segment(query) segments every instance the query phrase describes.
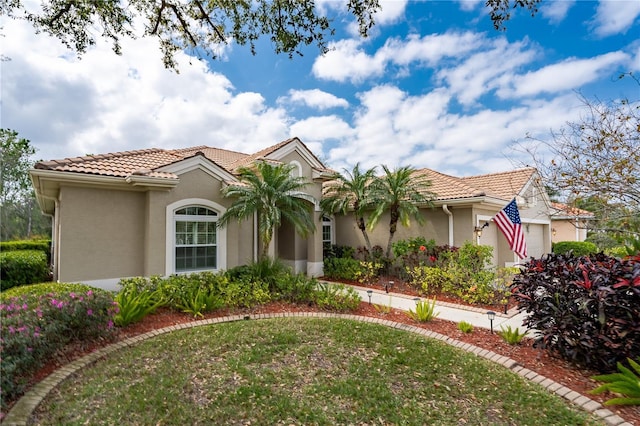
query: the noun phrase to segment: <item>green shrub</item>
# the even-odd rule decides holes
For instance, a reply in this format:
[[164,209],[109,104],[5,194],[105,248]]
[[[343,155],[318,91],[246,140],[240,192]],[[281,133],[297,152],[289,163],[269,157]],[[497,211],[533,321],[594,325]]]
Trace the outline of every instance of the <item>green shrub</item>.
[[324,247],[323,252],[323,259],[332,258],[354,258],[355,254],[355,249],[349,246],[335,245],[331,245],[327,247]]
[[45,252],[47,259],[51,258],[51,240],[17,240],[15,241],[6,241],[0,242],[0,252],[16,251],[29,250],[33,250]]
[[623,246],[615,246],[617,247],[608,248],[603,251],[606,255],[618,258],[623,258],[627,256],[628,256],[627,247]]
[[[619,362],[617,363],[618,373],[594,376],[592,379],[606,383],[591,391],[592,394],[599,394],[607,391],[622,395],[608,400],[604,404],[605,406],[616,405],[640,405],[640,364],[629,358],[626,360],[634,371],[626,367]],[[637,361],[640,362],[640,357]]]
[[432,320],[440,314],[435,311],[436,305],[436,300],[435,298],[432,300],[422,300],[417,303],[415,312],[410,309],[408,315],[413,319],[419,322],[427,322]]
[[464,333],[469,334],[467,333],[472,333],[473,329],[473,325],[470,323],[464,321],[460,321],[462,322],[459,322],[457,328]]
[[136,287],[126,287],[116,294],[115,301],[118,305],[118,311],[113,320],[117,326],[123,327],[141,320],[148,315],[154,312],[159,307],[165,303],[162,297],[160,290],[151,291],[147,290],[141,290]]
[[84,284],[78,283],[62,283],[48,282],[15,287],[7,290],[0,293],[0,302],[5,303],[11,298],[16,297],[25,297],[28,304],[30,307],[33,302],[37,302],[40,296],[46,295],[50,293],[85,293],[92,290],[95,293],[111,294],[110,292]]
[[497,332],[498,335],[502,337],[504,341],[511,345],[519,344],[522,340],[528,333],[527,331],[521,332],[517,326],[514,330],[509,324],[507,327],[501,326],[501,331]]
[[289,274],[282,277],[276,282],[276,287],[272,292],[272,298],[278,300],[283,300],[292,303],[311,303],[314,299],[314,293],[317,286],[317,280],[314,278],[310,278],[302,274]]
[[5,290],[17,286],[48,281],[50,276],[49,269],[45,252],[34,250],[21,250],[19,251],[9,251],[0,253],[0,290]]
[[376,282],[380,274],[380,271],[384,268],[384,264],[380,262],[366,261],[360,261],[360,268],[356,275],[356,279],[359,283],[364,284],[368,284]]
[[67,345],[74,342],[87,342],[112,338],[114,334],[114,325],[113,321],[117,308],[110,293],[92,289],[85,292],[59,291],[36,296],[27,294],[9,298],[0,303],[2,345],[0,347],[0,405],[5,409],[7,400],[14,399],[22,393],[34,373],[49,359],[64,350]]
[[324,275],[327,279],[346,280],[350,280],[355,281],[361,273],[361,266],[360,261],[352,258],[340,258],[336,257],[334,258],[328,258],[324,259]]
[[353,311],[357,309],[360,305],[361,300],[359,295],[356,290],[351,287],[347,287],[343,284],[323,283],[318,283],[317,289],[314,295],[314,301],[319,308],[333,311],[342,312]]
[[232,281],[226,278],[217,283],[220,292],[220,296],[224,306],[233,307],[250,307],[266,303],[271,300],[268,283],[246,276],[242,276]]
[[278,282],[292,275],[291,268],[283,263],[280,259],[266,258],[255,262],[230,269],[224,274],[232,281],[236,280],[253,281],[261,281],[267,284],[270,291],[275,291],[278,287]]
[[597,246],[593,243],[586,241],[581,242],[577,241],[563,241],[554,243],[552,247],[552,252],[555,254],[565,254],[571,251],[574,256],[583,256],[595,254],[598,252]]
[[406,268],[406,272],[409,278],[409,282],[425,294],[428,294],[439,291],[444,288],[450,288],[451,276],[443,269],[438,267],[420,266]]

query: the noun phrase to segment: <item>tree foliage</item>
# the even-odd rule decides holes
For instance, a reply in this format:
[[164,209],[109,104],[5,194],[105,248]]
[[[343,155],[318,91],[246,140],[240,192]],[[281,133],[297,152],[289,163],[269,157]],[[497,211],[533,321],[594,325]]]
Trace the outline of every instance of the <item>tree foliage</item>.
[[[534,140],[536,146],[527,148],[534,159],[537,168],[547,183],[560,193],[572,204],[595,213],[598,220],[596,224],[604,231],[638,233],[640,229],[629,227],[640,212],[640,103],[624,99],[607,102],[582,98],[585,108],[585,114],[577,121],[568,123],[560,130],[552,132],[549,141]],[[541,150],[545,155],[537,155]],[[544,159],[548,154],[552,159]]]
[[[301,54],[301,46],[316,44],[322,53],[328,51],[326,36],[333,34],[330,18],[319,13],[314,1],[284,0],[130,0],[126,1],[108,0],[81,1],[75,0],[42,0],[42,9],[36,13],[27,11],[20,0],[10,0],[0,5],[0,12],[11,17],[25,19],[32,23],[37,32],[45,32],[59,39],[69,48],[81,55],[101,37],[111,42],[116,53],[120,55],[122,38],[136,38],[135,24],[141,17],[144,22],[144,36],[157,38],[163,55],[164,64],[168,68],[176,68],[175,53],[184,50],[200,55],[216,58],[216,50],[232,41],[241,45],[249,45],[252,53],[256,52],[256,41],[263,36],[268,36],[276,53]],[[360,34],[365,37],[374,23],[374,14],[379,8],[378,0],[347,0],[346,7],[357,19]]]
[[[196,55],[216,58],[218,49],[232,41],[243,46],[247,44],[255,55],[257,40],[264,36],[269,38],[276,53],[284,53],[291,57],[295,54],[301,54],[301,46],[316,44],[322,54],[328,50],[326,37],[334,34],[331,17],[322,15],[313,0],[70,0],[41,0],[41,10],[34,12],[25,7],[22,0],[5,0],[0,3],[0,15],[27,20],[32,24],[37,32],[44,32],[57,38],[80,56],[101,37],[111,43],[115,52],[120,55],[122,39],[136,37],[135,23],[144,22],[144,37],[153,37],[159,41],[164,63],[167,68],[178,69],[174,58],[176,52],[185,50]],[[513,10],[526,9],[534,16],[539,0],[487,0],[485,4],[489,10],[491,20],[497,30],[504,30]],[[374,23],[375,13],[381,8],[378,0],[343,0],[349,13],[357,20],[360,35],[366,37]]]
[[328,184],[324,186],[323,195],[321,202],[322,211],[328,214],[340,213],[344,215],[349,211],[353,211],[356,224],[359,230],[362,232],[367,250],[371,253],[372,248],[367,230],[366,216],[373,206],[371,195],[372,191],[372,185],[375,181],[375,167],[364,171],[360,171],[360,165],[358,162],[351,171],[344,169],[344,174],[336,172],[332,175],[331,180]]
[[16,131],[8,129],[0,129],[0,215],[0,240],[4,241],[14,239],[30,237],[35,234],[48,234],[50,230],[50,221],[44,217],[37,206],[34,193],[29,176],[29,170],[33,164],[31,158],[35,151],[29,140],[19,137]]
[[304,177],[295,177],[291,175],[292,165],[274,165],[264,162],[257,162],[253,168],[244,167],[239,170],[239,183],[227,186],[223,191],[224,196],[235,198],[232,204],[217,222],[221,226],[225,226],[231,219],[242,220],[251,219],[255,213],[258,218],[258,231],[262,245],[261,254],[262,259],[266,258],[269,246],[275,231],[282,223],[284,219],[291,223],[299,234],[305,237],[315,229],[309,202],[297,195],[307,186],[308,182]]
[[370,228],[375,227],[384,212],[389,211],[389,236],[386,251],[386,257],[390,259],[393,239],[399,222],[404,227],[410,227],[411,216],[415,218],[418,223],[424,223],[424,218],[420,212],[420,207],[432,206],[432,199],[434,195],[428,189],[432,183],[423,176],[415,173],[415,169],[409,166],[399,167],[392,170],[383,164],[384,175],[376,180],[372,196],[375,208],[370,218],[369,224]]

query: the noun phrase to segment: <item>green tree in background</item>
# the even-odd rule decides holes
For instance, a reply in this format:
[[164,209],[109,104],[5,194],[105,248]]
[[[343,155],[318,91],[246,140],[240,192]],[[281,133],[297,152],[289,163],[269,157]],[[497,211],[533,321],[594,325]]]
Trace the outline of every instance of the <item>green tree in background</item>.
[[305,178],[291,176],[293,165],[272,165],[265,162],[258,162],[251,168],[246,167],[239,170],[239,183],[227,186],[223,191],[224,196],[235,198],[232,204],[218,221],[219,226],[226,226],[230,220],[242,220],[251,219],[256,213],[258,220],[258,231],[262,245],[261,252],[261,259],[267,258],[268,248],[275,232],[280,226],[284,219],[291,223],[299,234],[304,237],[308,236],[315,229],[310,202],[298,196],[308,183]]
[[[256,42],[262,37],[268,37],[276,53],[295,54],[301,54],[301,46],[316,44],[322,54],[328,50],[326,37],[335,34],[331,26],[336,17],[324,16],[313,0],[124,0],[41,0],[41,11],[33,11],[25,6],[22,0],[3,0],[0,4],[0,15],[26,20],[32,23],[37,32],[45,32],[59,39],[69,48],[81,55],[100,38],[108,40],[117,54],[121,54],[121,42],[123,38],[136,38],[134,23],[140,21],[144,23],[144,36],[158,39],[166,68],[176,68],[175,52],[186,51],[195,56],[216,58],[216,52],[232,40],[242,46],[249,45],[252,53],[256,53]],[[486,5],[495,28],[502,31],[515,9],[524,9],[535,15],[540,0],[486,0]],[[378,0],[343,0],[347,10],[357,21],[360,35],[366,37],[374,23],[375,14],[381,7]]]
[[42,214],[36,202],[34,193],[29,176],[29,170],[33,163],[30,157],[35,154],[35,150],[31,145],[29,140],[19,137],[16,131],[8,129],[0,129],[0,141],[1,145],[0,158],[1,169],[0,174],[0,240],[4,241],[14,239],[28,238],[34,235],[48,235],[50,231],[50,220]]

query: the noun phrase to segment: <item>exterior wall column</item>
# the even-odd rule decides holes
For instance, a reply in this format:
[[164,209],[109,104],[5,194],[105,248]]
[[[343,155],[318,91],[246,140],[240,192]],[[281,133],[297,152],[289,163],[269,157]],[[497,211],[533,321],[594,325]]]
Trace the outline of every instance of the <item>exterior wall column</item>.
[[312,213],[316,229],[314,233],[307,238],[307,275],[310,277],[317,277],[323,275],[323,254],[322,231],[322,212],[314,210]]

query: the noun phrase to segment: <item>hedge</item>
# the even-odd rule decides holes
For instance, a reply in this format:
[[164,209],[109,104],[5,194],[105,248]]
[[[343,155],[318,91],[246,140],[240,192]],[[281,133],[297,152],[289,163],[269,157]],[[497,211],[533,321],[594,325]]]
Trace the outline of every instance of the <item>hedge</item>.
[[0,253],[0,290],[5,290],[17,286],[48,281],[50,276],[46,253],[38,250],[19,250],[17,251],[9,251]]
[[597,247],[594,243],[586,241],[581,242],[577,241],[561,241],[553,244],[552,251],[555,254],[565,254],[571,251],[574,256],[584,256],[596,254],[599,251]]

